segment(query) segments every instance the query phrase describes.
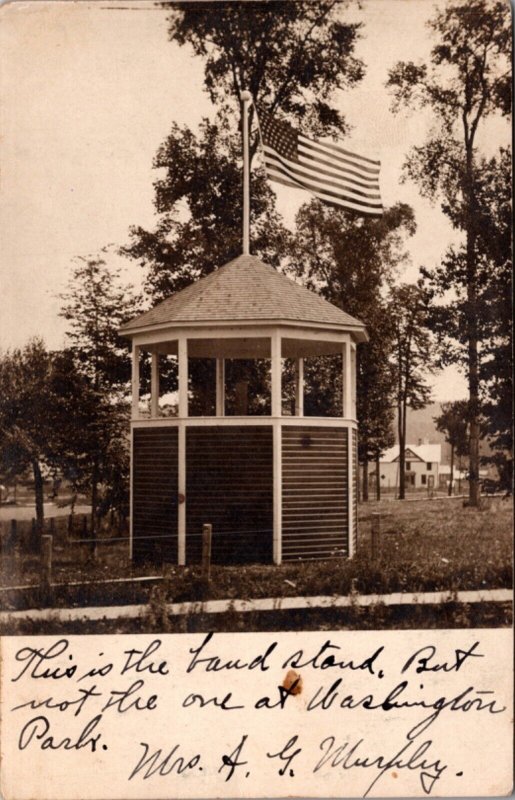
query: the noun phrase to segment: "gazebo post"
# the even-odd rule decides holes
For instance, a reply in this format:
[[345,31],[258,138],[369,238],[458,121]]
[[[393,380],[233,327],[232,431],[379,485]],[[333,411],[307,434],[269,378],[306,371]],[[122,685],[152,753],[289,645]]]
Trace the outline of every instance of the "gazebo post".
[[279,330],[275,330],[272,335],[271,340],[271,413],[272,417],[280,417],[282,409],[282,394],[281,343],[281,335]]
[[223,417],[225,414],[225,358],[216,357],[216,408],[215,412],[217,417]]
[[281,357],[281,334],[279,330],[274,330],[271,339],[271,411],[273,421],[273,560],[276,565],[280,565],[282,561],[282,430],[280,417],[282,412],[282,380]]
[[296,360],[295,379],[296,377],[295,408],[295,416],[304,416],[304,359],[300,356]]
[[152,352],[151,359],[151,417],[154,418],[158,417],[159,413],[159,356],[157,352]]
[[351,404],[352,400],[351,395],[351,375],[350,366],[351,362],[350,357],[350,343],[347,341],[342,344],[342,416],[348,419],[351,415]]
[[139,419],[139,398],[140,382],[139,365],[140,347],[133,342],[132,351],[132,378],[131,376],[132,384],[132,419]]
[[354,420],[356,417],[356,395],[357,385],[356,362],[356,346],[351,343],[350,346],[350,410],[349,414]]
[[188,415],[188,347],[187,338],[182,334],[178,340],[178,377],[179,391],[178,414],[179,418],[178,435],[178,564],[182,566],[186,564],[186,426],[184,421]]
[[[342,356],[343,360],[343,417],[355,419],[355,402],[353,396],[354,387],[353,374],[352,343],[349,340],[343,344],[343,352]],[[351,559],[354,555],[354,549],[355,545],[353,532],[354,528],[354,494],[353,478],[355,467],[354,461],[352,428],[349,422],[347,429],[348,443],[347,441],[348,455],[348,494],[347,498],[348,508],[348,554]]]

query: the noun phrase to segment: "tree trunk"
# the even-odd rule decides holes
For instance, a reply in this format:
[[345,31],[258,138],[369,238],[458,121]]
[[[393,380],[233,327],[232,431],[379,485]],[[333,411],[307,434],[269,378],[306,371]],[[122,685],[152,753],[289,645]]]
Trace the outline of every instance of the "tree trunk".
[[450,475],[450,479],[448,491],[448,497],[452,496],[453,492],[453,484],[454,462],[454,444],[451,443],[451,452]]
[[369,500],[369,492],[368,469],[368,457],[363,458],[363,475],[362,498],[365,503]]
[[376,501],[380,501],[381,497],[380,474],[380,457],[378,452],[376,458]]
[[41,540],[44,530],[44,483],[39,462],[37,459],[33,459],[32,464],[34,479],[35,500],[36,522],[36,532],[38,543],[38,548],[41,544]]
[[91,529],[90,533],[91,537],[90,553],[92,558],[96,559],[97,555],[97,546],[96,542],[97,532],[97,517],[98,495],[98,460],[95,456],[93,464],[92,476],[91,495]]
[[399,449],[399,499],[404,500],[405,498],[405,433],[406,429],[405,420],[405,403],[401,401],[398,405],[398,427]]
[[468,214],[466,240],[467,300],[468,374],[469,396],[469,423],[470,427],[469,452],[469,504],[474,507],[478,507],[480,494],[479,479],[479,368],[477,318],[477,279],[475,257],[476,257],[475,206],[473,164],[473,140],[467,145],[466,162],[466,173],[468,204]]

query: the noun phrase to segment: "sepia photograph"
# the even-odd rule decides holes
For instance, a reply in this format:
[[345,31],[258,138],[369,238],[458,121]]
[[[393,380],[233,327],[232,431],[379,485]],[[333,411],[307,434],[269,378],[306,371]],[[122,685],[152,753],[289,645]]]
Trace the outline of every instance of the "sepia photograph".
[[507,796],[513,789],[512,111],[512,9],[507,0],[79,0],[14,2],[0,4],[1,261],[0,268],[0,615],[1,795],[6,800],[66,800]]
[[485,627],[511,626],[512,526],[511,155],[511,18],[507,2],[396,0],[284,2],[102,2],[5,4],[2,9],[2,302],[0,369],[0,514],[2,557],[2,629],[6,634]]

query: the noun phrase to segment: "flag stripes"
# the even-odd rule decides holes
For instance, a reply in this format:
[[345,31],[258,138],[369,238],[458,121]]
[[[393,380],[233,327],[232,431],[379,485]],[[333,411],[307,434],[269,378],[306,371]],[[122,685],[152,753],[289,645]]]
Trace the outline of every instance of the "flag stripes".
[[377,216],[383,213],[379,184],[380,162],[351,152],[332,143],[315,142],[300,134],[287,123],[275,121],[269,113],[260,111],[259,125],[264,157],[265,167],[269,179],[291,187],[305,189],[320,199],[328,203],[353,210],[365,215]]

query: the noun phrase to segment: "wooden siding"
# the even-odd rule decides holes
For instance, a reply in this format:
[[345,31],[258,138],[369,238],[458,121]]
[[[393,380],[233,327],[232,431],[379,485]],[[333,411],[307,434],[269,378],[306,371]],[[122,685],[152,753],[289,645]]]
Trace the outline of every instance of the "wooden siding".
[[344,428],[333,428],[310,426],[282,427],[282,561],[301,559],[321,559],[348,555],[348,430]]
[[197,563],[201,556],[201,534],[203,522],[213,525],[212,558],[214,563],[235,563],[268,562],[272,561],[273,524],[273,426],[215,426],[194,428],[189,426],[186,435],[186,564]]
[[137,561],[147,560],[177,562],[178,456],[178,428],[137,428],[133,430],[133,557]]
[[352,488],[353,518],[352,532],[355,554],[357,546],[358,514],[358,489],[357,485],[358,467],[358,449],[357,430],[352,428],[352,451],[353,455],[352,462]]

